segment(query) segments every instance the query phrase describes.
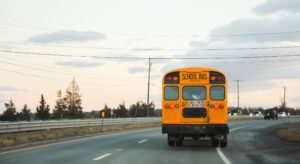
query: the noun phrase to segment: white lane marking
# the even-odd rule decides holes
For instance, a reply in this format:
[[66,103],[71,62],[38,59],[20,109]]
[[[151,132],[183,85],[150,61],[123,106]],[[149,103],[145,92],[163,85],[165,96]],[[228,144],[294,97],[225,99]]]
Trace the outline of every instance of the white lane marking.
[[145,139],[138,142],[139,143],[143,143],[149,140],[147,139]]
[[230,132],[240,129],[248,127],[251,127],[253,125],[247,125],[249,126],[245,126],[234,128],[235,129],[230,129]]
[[108,154],[105,154],[94,159],[92,160],[98,160],[102,159],[111,155],[111,153],[106,153]]
[[[220,148],[221,147],[216,147],[216,150],[218,154],[221,158],[225,164],[231,164],[231,163],[228,159],[223,153]],[[252,126],[253,125],[247,125],[249,126],[245,126],[234,128],[235,129],[230,129],[230,132],[240,129]]]
[[[221,147],[216,147],[217,152],[218,154],[221,158],[225,164],[231,164],[231,163],[228,159],[223,153],[220,148]],[[249,127],[250,127],[254,125],[247,125],[249,126],[245,126],[234,128],[235,129],[230,129],[230,132],[232,132],[236,130]]]
[[120,148],[116,150],[117,152],[122,151],[122,149]]
[[216,147],[217,152],[225,164],[231,164],[231,163],[222,152],[220,148],[221,147]]

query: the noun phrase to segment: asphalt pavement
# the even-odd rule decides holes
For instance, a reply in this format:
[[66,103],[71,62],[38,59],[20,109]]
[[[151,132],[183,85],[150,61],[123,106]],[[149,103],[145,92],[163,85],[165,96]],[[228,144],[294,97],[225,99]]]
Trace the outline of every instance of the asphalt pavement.
[[[272,135],[275,129],[280,125],[288,122],[283,119],[278,120],[265,120],[234,121],[229,123],[230,133],[228,137],[228,146],[225,148],[212,148],[210,139],[201,139],[197,141],[190,139],[185,140],[182,147],[169,147],[167,143],[167,135],[161,133],[161,128],[154,128],[124,132],[67,140],[31,146],[21,147],[0,151],[0,164],[16,164],[20,163],[24,164],[56,164],[60,163],[65,164],[94,164],[98,163],[109,164],[146,164],[150,163],[161,164],[176,164],[182,163],[186,164],[213,163],[289,163],[300,163],[300,146],[289,144],[278,139]],[[291,122],[300,121],[300,119],[292,119]]]

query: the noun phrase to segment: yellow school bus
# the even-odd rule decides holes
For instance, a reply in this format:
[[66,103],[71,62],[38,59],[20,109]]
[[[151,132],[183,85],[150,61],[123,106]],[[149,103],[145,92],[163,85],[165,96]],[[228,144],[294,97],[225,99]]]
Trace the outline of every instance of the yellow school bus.
[[227,147],[227,134],[229,133],[227,111],[227,80],[225,74],[218,70],[209,68],[194,67],[182,68],[169,71],[163,76],[162,83],[162,133],[168,134],[168,142],[169,146],[181,146],[185,137],[197,140],[201,137],[210,137],[212,141],[212,146],[217,147],[215,146]]

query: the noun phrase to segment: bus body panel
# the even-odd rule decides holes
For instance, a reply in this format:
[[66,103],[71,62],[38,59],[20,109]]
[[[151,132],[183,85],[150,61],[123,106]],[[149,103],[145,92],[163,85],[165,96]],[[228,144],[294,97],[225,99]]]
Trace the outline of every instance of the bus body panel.
[[[162,83],[163,88],[162,97],[162,133],[173,134],[192,135],[205,134],[203,135],[224,134],[229,134],[227,111],[227,80],[225,74],[218,70],[207,68],[191,67],[187,68],[176,69],[168,72],[164,75]],[[198,112],[195,108],[189,108],[188,103],[194,100],[183,100],[183,87],[187,87],[189,86],[204,86],[206,89],[206,96],[204,100],[200,100],[204,102],[204,106],[200,107]],[[217,86],[224,87],[224,100],[210,100],[210,88],[213,86]],[[179,88],[177,100],[165,100],[164,86],[176,86]],[[211,71],[219,73],[223,75],[224,79],[224,84],[211,84],[209,81]],[[206,116],[199,118],[187,118],[183,116],[184,112],[189,112],[188,109],[192,109],[199,113],[205,109],[206,111]],[[164,84],[167,75],[174,72],[179,72],[179,84]],[[200,82],[194,81],[187,81],[182,77],[184,76],[187,78],[194,78],[192,77],[187,77],[192,74],[197,72],[198,78],[207,76],[208,79],[204,79]],[[215,109],[214,104],[222,104],[224,108],[220,109]],[[170,104],[178,106],[170,109]]]

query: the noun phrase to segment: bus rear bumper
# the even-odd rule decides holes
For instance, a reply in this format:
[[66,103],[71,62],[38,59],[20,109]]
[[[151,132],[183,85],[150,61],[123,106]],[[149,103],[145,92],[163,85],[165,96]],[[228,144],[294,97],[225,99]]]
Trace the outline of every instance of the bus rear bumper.
[[195,135],[205,135],[224,134],[228,134],[229,132],[229,128],[227,124],[162,124],[162,133],[172,134],[176,134]]

